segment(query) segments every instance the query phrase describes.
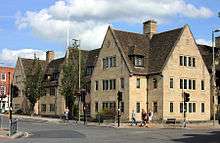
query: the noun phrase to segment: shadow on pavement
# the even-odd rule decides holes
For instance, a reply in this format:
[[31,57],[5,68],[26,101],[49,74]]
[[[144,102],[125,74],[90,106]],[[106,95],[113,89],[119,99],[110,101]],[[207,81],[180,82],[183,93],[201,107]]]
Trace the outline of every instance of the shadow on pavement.
[[47,131],[42,131],[32,132],[32,135],[30,135],[30,138],[83,138],[87,137],[85,135],[75,131],[69,130],[45,130]]
[[185,143],[220,143],[220,131],[214,131],[210,132],[207,132],[207,134],[184,134],[184,136],[185,138],[176,139],[172,140],[175,141]]

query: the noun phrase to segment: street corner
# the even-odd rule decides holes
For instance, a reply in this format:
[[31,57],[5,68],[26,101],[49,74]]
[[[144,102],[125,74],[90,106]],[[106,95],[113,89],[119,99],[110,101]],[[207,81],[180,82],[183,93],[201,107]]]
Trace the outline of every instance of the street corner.
[[31,134],[27,132],[18,132],[13,135],[9,137],[12,139],[25,138],[29,137]]

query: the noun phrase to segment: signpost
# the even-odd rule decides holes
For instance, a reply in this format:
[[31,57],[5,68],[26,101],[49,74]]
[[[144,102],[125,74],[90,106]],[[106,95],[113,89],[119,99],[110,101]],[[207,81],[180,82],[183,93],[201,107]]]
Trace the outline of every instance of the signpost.
[[17,128],[18,128],[17,124],[17,120],[12,121],[14,120],[10,120],[9,123],[9,136],[11,136],[16,133],[17,133]]

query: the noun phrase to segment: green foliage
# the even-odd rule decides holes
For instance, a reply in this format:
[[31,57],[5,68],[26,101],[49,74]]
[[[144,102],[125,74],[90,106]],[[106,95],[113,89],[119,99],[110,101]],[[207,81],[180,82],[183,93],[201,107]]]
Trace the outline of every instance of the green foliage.
[[39,100],[40,97],[45,95],[45,89],[43,85],[43,78],[44,74],[43,72],[43,68],[39,60],[40,59],[35,58],[32,64],[33,65],[30,65],[28,70],[26,74],[26,79],[24,83],[25,83],[25,94],[27,98],[30,102],[30,112],[33,112],[35,103]]

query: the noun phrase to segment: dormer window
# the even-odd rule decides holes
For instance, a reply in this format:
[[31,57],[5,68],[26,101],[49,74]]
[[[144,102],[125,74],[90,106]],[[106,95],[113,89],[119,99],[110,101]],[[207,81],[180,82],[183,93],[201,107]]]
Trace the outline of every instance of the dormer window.
[[135,56],[134,59],[134,65],[137,67],[143,67],[144,65],[144,57],[142,56]]

